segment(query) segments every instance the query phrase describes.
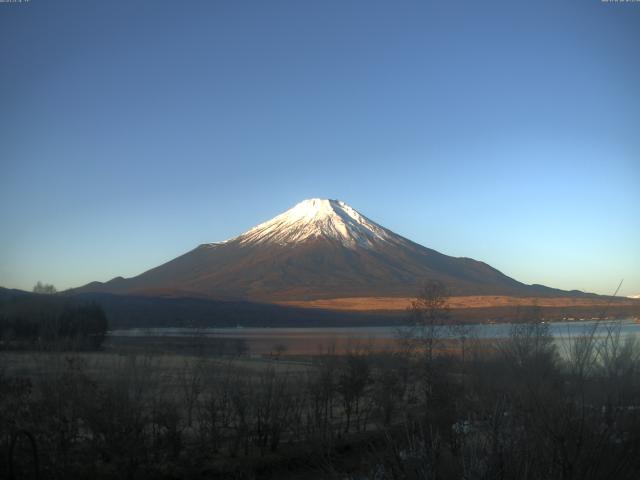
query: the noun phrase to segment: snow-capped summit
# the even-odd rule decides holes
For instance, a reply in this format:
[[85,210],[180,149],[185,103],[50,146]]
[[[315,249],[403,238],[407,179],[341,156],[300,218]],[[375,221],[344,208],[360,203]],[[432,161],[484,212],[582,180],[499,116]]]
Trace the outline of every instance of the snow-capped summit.
[[292,208],[270,220],[255,227],[236,238],[242,244],[255,244],[272,243],[283,245],[298,243],[318,237],[335,240],[347,247],[354,248],[358,246],[368,248],[379,242],[393,242],[395,236],[389,231],[369,219],[342,201],[336,200],[314,198],[302,201]]

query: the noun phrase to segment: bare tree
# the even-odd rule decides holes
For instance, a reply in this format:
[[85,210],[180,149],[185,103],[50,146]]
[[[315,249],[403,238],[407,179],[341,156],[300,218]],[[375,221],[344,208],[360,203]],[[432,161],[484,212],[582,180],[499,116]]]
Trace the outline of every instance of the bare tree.
[[191,358],[187,357],[184,361],[178,377],[183,396],[184,404],[187,416],[187,426],[191,427],[193,420],[193,412],[203,391],[203,374],[205,365],[202,357]]
[[463,323],[457,322],[452,322],[448,324],[448,329],[452,336],[456,337],[460,345],[460,349],[462,369],[464,374],[466,359],[466,354],[468,341],[475,337],[475,326],[470,324]]
[[418,361],[417,373],[419,380],[416,385],[420,386],[424,399],[425,405],[430,404],[434,398],[434,385],[439,381],[435,378],[438,374],[434,358],[436,351],[440,346],[446,332],[445,327],[449,318],[448,297],[448,292],[442,283],[434,280],[430,280],[425,282],[418,294],[409,307],[409,317],[410,327],[402,332],[407,353]]
[[444,285],[440,281],[430,280],[425,282],[417,297],[413,300],[409,309],[411,327],[407,333],[406,338],[410,344],[424,355],[428,364],[432,362],[435,349],[441,340],[443,333],[442,328],[449,318],[448,293]]
[[33,292],[35,293],[42,294],[54,294],[58,291],[57,290],[54,285],[50,284],[44,284],[40,281],[39,280],[33,288]]
[[[371,382],[371,370],[367,356],[359,354],[355,352],[349,352],[341,369],[338,379],[337,386],[337,390],[341,397],[346,418],[345,433],[350,431],[352,417],[359,419],[361,403],[367,387]],[[360,423],[356,420],[356,428],[358,429]]]

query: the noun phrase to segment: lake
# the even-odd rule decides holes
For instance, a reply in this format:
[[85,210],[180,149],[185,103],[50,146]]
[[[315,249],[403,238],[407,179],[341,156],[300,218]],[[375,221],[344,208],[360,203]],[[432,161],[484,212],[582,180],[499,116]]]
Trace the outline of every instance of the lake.
[[[324,352],[332,346],[341,351],[358,346],[366,345],[376,350],[392,349],[400,331],[408,327],[368,327],[260,328],[152,328],[117,330],[109,332],[110,337],[132,337],[203,338],[238,339],[245,340],[251,354],[267,354],[282,348],[287,354],[304,354]],[[621,336],[640,334],[640,321],[631,318],[614,321],[582,321],[549,323],[551,334],[559,341],[590,334],[595,328],[596,336],[603,336],[611,328],[619,329]],[[487,340],[508,338],[513,324],[470,324],[471,335],[476,338]],[[438,333],[439,338],[454,339],[458,337],[445,327],[440,327]]]

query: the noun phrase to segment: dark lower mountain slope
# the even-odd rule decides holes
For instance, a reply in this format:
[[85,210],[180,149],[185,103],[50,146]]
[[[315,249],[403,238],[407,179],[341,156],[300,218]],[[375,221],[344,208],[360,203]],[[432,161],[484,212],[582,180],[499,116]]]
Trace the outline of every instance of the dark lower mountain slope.
[[165,264],[130,279],[117,278],[104,284],[92,283],[78,291],[113,293],[182,296],[199,296],[221,299],[244,299],[256,301],[267,301],[365,296],[414,296],[423,280],[430,279],[442,281],[453,295],[470,295],[493,294],[530,296],[565,295],[569,293],[541,286],[528,286],[513,279],[484,263],[470,259],[449,257],[415,244],[408,248],[389,247],[378,249],[351,250],[324,239],[292,245],[272,245],[259,248],[231,243],[203,245]]

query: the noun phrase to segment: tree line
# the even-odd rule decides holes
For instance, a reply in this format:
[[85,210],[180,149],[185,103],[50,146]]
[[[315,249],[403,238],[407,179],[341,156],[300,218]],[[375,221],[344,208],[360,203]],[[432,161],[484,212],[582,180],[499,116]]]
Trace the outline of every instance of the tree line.
[[[51,295],[56,292],[44,286],[47,294],[29,294],[15,295],[0,300],[0,349],[31,349],[35,348],[96,350],[101,347],[108,329],[108,320],[101,306],[94,302],[80,302]],[[33,290],[40,289],[36,286]]]

